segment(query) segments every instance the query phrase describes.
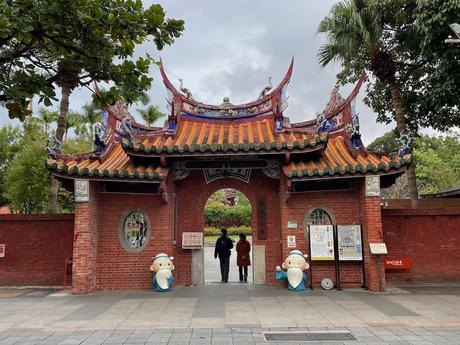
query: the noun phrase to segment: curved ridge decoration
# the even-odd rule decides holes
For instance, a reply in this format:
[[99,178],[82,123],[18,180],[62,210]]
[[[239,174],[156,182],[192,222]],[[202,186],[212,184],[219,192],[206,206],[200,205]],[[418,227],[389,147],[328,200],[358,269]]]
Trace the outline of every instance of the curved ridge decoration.
[[279,111],[279,102],[284,96],[285,87],[289,82],[292,75],[294,60],[294,56],[285,75],[279,84],[269,92],[261,98],[249,103],[232,105],[226,97],[223,104],[219,105],[212,105],[199,102],[180,91],[171,83],[164,69],[163,63],[160,59],[160,71],[164,83],[170,94],[168,100],[172,115],[176,117],[182,115],[208,119],[235,119],[246,118]]

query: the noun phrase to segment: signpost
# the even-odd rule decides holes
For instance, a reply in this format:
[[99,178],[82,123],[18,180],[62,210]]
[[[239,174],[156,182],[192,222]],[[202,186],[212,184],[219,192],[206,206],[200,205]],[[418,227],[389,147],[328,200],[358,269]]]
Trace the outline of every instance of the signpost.
[[338,256],[340,261],[363,261],[363,253],[361,233],[361,225],[337,225],[338,249]]
[[385,243],[369,243],[370,249],[372,255],[376,255],[377,261],[377,268],[379,288],[380,292],[382,289],[382,282],[380,266],[380,256],[388,254],[387,248]]

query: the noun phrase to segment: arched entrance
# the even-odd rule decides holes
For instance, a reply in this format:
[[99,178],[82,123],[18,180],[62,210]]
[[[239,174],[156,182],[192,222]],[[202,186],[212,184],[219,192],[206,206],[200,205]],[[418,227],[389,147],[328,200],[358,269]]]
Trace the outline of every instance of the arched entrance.
[[[241,192],[232,188],[225,188],[214,192],[208,199],[205,205],[204,212],[204,248],[203,252],[204,256],[204,284],[220,283],[222,279],[220,269],[220,259],[214,258],[216,242],[221,233],[221,228],[227,229],[228,233],[228,237],[232,239],[233,247],[231,251],[228,282],[233,283],[242,282],[253,283],[253,266],[246,267],[246,271],[242,267],[240,273],[237,264],[237,248],[240,238],[240,234],[244,234],[246,241],[252,245],[252,207],[247,197]],[[247,257],[252,264],[252,250]]]
[[[278,198],[279,194],[279,180],[268,177],[260,171],[254,170],[251,174],[249,183],[233,177],[224,177],[210,181],[206,181],[203,170],[195,170],[185,179],[176,182],[175,190],[177,195],[177,237],[179,242],[183,232],[194,231],[203,231],[205,226],[204,211],[206,203],[214,192],[228,188],[237,190],[246,196],[251,206],[252,232],[252,259],[251,264],[253,272],[253,284],[276,283],[273,271],[275,266],[279,264],[281,257],[280,215]],[[205,283],[205,268],[203,251],[195,250],[183,250],[177,242],[175,254],[178,271],[178,280],[186,284],[200,285]],[[218,266],[218,260],[214,263]]]

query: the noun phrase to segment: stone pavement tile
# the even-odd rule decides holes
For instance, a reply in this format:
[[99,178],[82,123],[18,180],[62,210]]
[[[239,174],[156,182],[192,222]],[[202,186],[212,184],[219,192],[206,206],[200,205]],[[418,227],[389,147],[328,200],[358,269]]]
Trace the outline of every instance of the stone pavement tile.
[[190,326],[192,328],[209,328],[210,325],[217,328],[224,328],[225,326],[225,318],[199,317],[193,317],[191,321]]

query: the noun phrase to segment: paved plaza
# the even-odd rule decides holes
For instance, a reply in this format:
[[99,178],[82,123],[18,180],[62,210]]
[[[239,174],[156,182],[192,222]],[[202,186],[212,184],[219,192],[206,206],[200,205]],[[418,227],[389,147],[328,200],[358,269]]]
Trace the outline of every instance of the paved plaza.
[[[392,289],[393,293],[377,294],[358,289],[338,291],[309,290],[302,292],[290,292],[281,287],[255,286],[251,284],[219,284],[200,286],[178,286],[170,293],[156,293],[147,290],[133,291],[100,291],[84,296],[75,296],[66,291],[58,291],[39,289],[0,289],[0,345],[13,344],[83,344],[87,345],[106,344],[228,344],[275,344],[265,340],[262,332],[267,331],[301,332],[306,331],[349,331],[357,340],[342,342],[324,342],[324,344],[460,344],[460,287],[417,287]],[[318,342],[305,342],[305,344],[321,344]]]

